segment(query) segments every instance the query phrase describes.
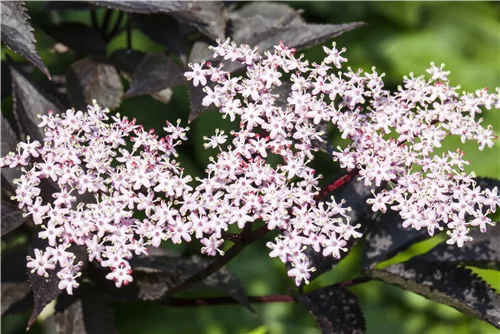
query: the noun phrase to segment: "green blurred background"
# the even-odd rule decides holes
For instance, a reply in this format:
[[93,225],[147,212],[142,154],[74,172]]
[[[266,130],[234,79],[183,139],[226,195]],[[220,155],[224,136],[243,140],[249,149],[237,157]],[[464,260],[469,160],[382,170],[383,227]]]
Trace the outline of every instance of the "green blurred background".
[[[288,4],[304,11],[303,15],[309,23],[344,23],[363,20],[369,25],[343,35],[336,39],[338,46],[347,48],[348,65],[355,69],[359,67],[369,71],[374,64],[380,72],[386,72],[386,86],[394,88],[401,83],[402,76],[411,72],[424,73],[430,62],[445,63],[452,83],[470,91],[487,86],[492,90],[500,85],[500,4],[496,2],[324,2],[302,1]],[[199,307],[179,309],[167,308],[145,303],[126,304],[114,303],[118,331],[125,334],[194,333],[285,333],[296,334],[319,333],[314,320],[302,306],[289,304],[255,305],[256,315],[238,306]],[[351,289],[357,294],[367,322],[367,333],[437,334],[442,333],[499,333],[491,325],[464,315],[449,307],[432,302],[415,294],[378,282],[370,282]],[[282,263],[269,258],[267,249],[264,240],[246,250],[228,266],[241,280],[250,295],[287,293],[288,280]],[[123,114],[136,117],[145,127],[161,129],[165,119],[187,121],[188,109],[187,94],[184,88],[174,89],[172,101],[167,105],[148,97],[138,97],[125,100],[117,111]],[[211,133],[215,127],[228,129],[232,126],[221,119],[216,111],[209,111],[190,124],[192,140],[182,150],[181,161],[191,175],[202,175],[210,153],[203,149],[201,137]],[[458,139],[451,138],[444,149],[462,147],[471,163],[470,167],[478,176],[500,177],[500,146],[497,142],[493,149],[480,152],[475,144],[462,145]],[[39,53],[52,74],[64,73],[74,59],[74,53],[56,54],[49,51],[55,42],[39,29],[35,29]],[[308,287],[306,291],[357,276],[359,269],[360,244],[334,270],[323,275]],[[63,11],[56,15],[41,11],[43,2],[26,2],[34,24],[43,24],[54,19],[90,23],[89,12]],[[5,317],[2,322],[2,333],[23,332],[28,314]],[[401,261],[425,251],[443,239],[439,237],[417,245],[385,264]],[[163,50],[137,31],[133,33],[133,48],[148,52]],[[500,289],[500,272],[474,269],[496,289]],[[485,122],[493,125],[498,134],[500,131],[500,116],[497,109],[484,114]],[[123,33],[108,45],[108,55],[126,45],[126,37]],[[321,59],[322,50],[318,47],[303,51],[311,61]],[[50,320],[44,324],[40,322],[31,332],[51,333],[52,327]],[[2,101],[2,109],[7,112],[13,103],[9,97]],[[196,249],[184,247],[180,251],[188,253]],[[35,73],[33,78],[43,80],[41,74]],[[18,56],[9,52],[15,60],[22,59]],[[2,48],[2,60],[6,51]]]

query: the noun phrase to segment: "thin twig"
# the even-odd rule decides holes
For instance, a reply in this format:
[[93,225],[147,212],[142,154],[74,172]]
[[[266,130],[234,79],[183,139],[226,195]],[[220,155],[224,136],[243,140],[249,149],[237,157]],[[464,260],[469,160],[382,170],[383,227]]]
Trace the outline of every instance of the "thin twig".
[[126,29],[127,33],[127,49],[130,50],[132,49],[132,34],[131,23],[130,14],[128,17]]
[[119,29],[122,22],[124,16],[124,12],[123,11],[119,11],[119,13],[114,25],[112,29],[109,33],[106,38],[106,41],[110,41],[111,40],[118,35]]
[[[204,298],[170,298],[162,303],[173,307],[185,307],[200,306],[219,305],[238,304],[238,301],[230,297],[208,297]],[[285,302],[295,302],[292,296],[286,295],[270,295],[268,296],[249,296],[247,300],[251,303],[262,303]]]

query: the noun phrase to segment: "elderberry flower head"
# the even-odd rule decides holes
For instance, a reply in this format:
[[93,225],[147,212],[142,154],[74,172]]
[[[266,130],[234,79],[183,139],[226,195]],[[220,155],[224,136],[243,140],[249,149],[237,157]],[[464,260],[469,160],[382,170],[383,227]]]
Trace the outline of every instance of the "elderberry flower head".
[[[232,133],[232,145],[220,153],[207,170],[212,186],[197,188],[210,202],[214,196],[220,199],[231,216],[224,219],[225,223],[237,220],[241,228],[246,222],[262,219],[270,229],[278,229],[282,232],[275,242],[268,242],[272,256],[291,263],[293,268],[289,273],[299,283],[308,279],[311,269],[304,251],[308,246],[326,256],[339,257],[349,237],[359,234],[350,224],[345,208],[333,201],[318,206],[318,176],[309,165],[313,158],[314,143],[323,141],[320,123],[331,123],[340,131],[342,138],[350,140],[349,144],[333,153],[333,159],[349,172],[357,173],[366,186],[375,185],[379,190],[367,201],[374,211],[386,212],[387,208],[399,211],[404,227],[426,228],[431,236],[435,230],[446,230],[449,245],[455,243],[460,247],[470,238],[470,226],[479,226],[482,233],[495,224],[488,216],[500,203],[497,189],[482,189],[465,170],[464,151],[434,153],[449,135],[459,135],[461,139],[478,141],[480,151],[486,146],[491,147],[496,138],[490,126],[484,127],[476,116],[484,109],[500,108],[499,90],[493,95],[485,89],[477,90],[474,94],[458,92],[459,87],[450,86],[447,72],[433,63],[427,71],[432,77],[408,75],[404,77],[404,83],[394,94],[384,88],[383,77],[373,67],[371,73],[349,69],[337,72],[347,60],[337,48],[324,48],[326,56],[319,65],[295,56],[295,50],[281,44],[263,55],[245,45],[239,46],[227,39],[213,48],[214,56],[246,64],[244,76],[235,77],[219,68],[217,78],[209,78],[215,85],[206,88],[204,104],[218,107],[223,116],[241,122],[240,131]],[[282,162],[275,169],[266,161],[270,154],[278,155]],[[287,73],[291,75],[290,85],[284,85],[281,78]],[[216,147],[217,133],[205,147]],[[207,63],[207,76],[214,67]],[[350,228],[338,229],[343,224]],[[188,80],[193,75],[186,73]]]

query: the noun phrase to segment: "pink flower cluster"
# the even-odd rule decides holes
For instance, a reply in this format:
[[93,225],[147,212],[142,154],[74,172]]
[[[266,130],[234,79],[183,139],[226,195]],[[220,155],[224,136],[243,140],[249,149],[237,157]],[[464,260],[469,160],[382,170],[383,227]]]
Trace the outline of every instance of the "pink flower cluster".
[[[174,243],[189,242],[194,238],[201,240],[203,254],[214,256],[221,252],[225,232],[234,224],[241,229],[260,220],[271,230],[280,229],[280,235],[267,244],[271,251],[270,256],[292,264],[288,273],[298,285],[307,281],[313,269],[305,252],[308,247],[327,256],[340,257],[349,239],[360,237],[357,227],[350,224],[349,209],[333,197],[324,202],[318,199],[320,177],[308,164],[314,159],[315,143],[323,141],[323,134],[318,125],[332,123],[350,143],[334,152],[332,158],[348,171],[356,171],[367,186],[374,184],[382,189],[367,201],[375,211],[399,210],[405,227],[427,228],[430,234],[446,228],[450,238],[448,242],[461,246],[469,239],[469,226],[479,226],[484,233],[487,225],[495,225],[488,216],[500,205],[498,190],[481,189],[464,169],[463,152],[434,153],[448,135],[458,135],[464,140],[477,140],[480,149],[492,146],[495,137],[490,127],[484,128],[476,117],[483,109],[500,108],[500,96],[480,89],[474,94],[459,94],[456,87],[450,87],[443,67],[432,66],[428,71],[432,78],[409,76],[395,94],[385,90],[381,75],[373,68],[371,73],[338,70],[347,59],[342,56],[344,49],[324,48],[326,56],[319,65],[295,56],[295,50],[281,45],[263,55],[245,45],[238,46],[228,40],[212,48],[217,57],[246,64],[245,76],[235,77],[210,63],[190,64],[191,70],[184,75],[196,86],[204,86],[203,106],[217,106],[223,115],[240,124],[240,130],[227,134],[217,129],[204,146],[215,151],[204,178],[193,180],[176,162],[176,146],[186,139],[187,128],[167,123],[165,137],[161,138],[119,115],[111,116],[94,102],[87,112],[68,110],[65,114],[42,116],[41,126],[45,128],[44,143],[26,141],[0,160],[0,167],[24,167],[14,198],[41,229],[38,237],[49,240],[46,250],[35,249],[35,258],[28,258],[28,267],[42,276],[57,268],[61,288],[71,293],[77,284],[81,263],[77,263],[70,247],[74,244],[87,247],[89,260],[110,268],[107,278],[115,281],[118,287],[133,280],[129,261],[132,256],[146,253],[149,246],[158,247],[164,239]],[[40,186],[43,179],[55,188],[50,202],[42,200]],[[287,92],[281,82],[283,77],[290,77],[291,87]],[[275,167],[268,162],[271,156],[281,162]],[[284,96],[288,103],[278,103]]]

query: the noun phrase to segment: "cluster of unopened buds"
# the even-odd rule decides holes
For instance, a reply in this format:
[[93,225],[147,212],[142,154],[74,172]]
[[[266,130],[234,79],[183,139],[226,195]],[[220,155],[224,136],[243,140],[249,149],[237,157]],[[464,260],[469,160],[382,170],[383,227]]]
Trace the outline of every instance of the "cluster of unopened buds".
[[[210,63],[190,64],[191,70],[184,75],[196,86],[204,86],[203,106],[216,106],[224,116],[240,124],[240,129],[227,134],[219,130],[206,140],[205,148],[215,150],[204,178],[193,180],[176,161],[176,148],[186,137],[187,128],[166,122],[166,137],[161,137],[118,115],[111,116],[95,102],[86,112],[69,110],[63,115],[45,114],[40,125],[46,129],[44,143],[29,140],[0,160],[1,167],[22,167],[23,175],[14,183],[18,186],[13,197],[40,228],[39,237],[49,242],[45,250],[35,249],[35,258],[28,257],[28,267],[42,276],[57,268],[61,288],[70,293],[76,287],[81,265],[69,248],[74,244],[86,247],[89,259],[111,269],[107,278],[115,281],[117,288],[132,281],[130,261],[133,255],[147,254],[149,246],[158,247],[162,241],[170,240],[174,243],[189,242],[194,238],[201,241],[203,254],[214,256],[221,252],[225,232],[234,224],[240,229],[259,220],[270,230],[278,229],[280,233],[273,242],[267,242],[272,256],[292,265],[288,273],[298,285],[308,281],[312,268],[305,251],[309,248],[326,256],[340,257],[349,239],[361,237],[357,227],[350,224],[349,207],[344,206],[344,201],[328,196],[321,198],[319,184],[320,177],[309,165],[324,134],[317,125],[328,123],[333,124],[350,144],[333,152],[333,160],[348,172],[353,173],[368,186],[378,186],[368,202],[374,211],[385,212],[389,207],[400,212],[404,227],[426,228],[431,236],[437,230],[447,229],[450,244],[461,246],[470,239],[470,226],[478,226],[483,233],[493,223],[488,216],[500,205],[498,190],[482,189],[464,169],[466,162],[461,151],[432,154],[448,135],[459,135],[461,139],[477,141],[481,150],[486,146],[491,147],[495,138],[490,126],[484,129],[476,116],[484,109],[500,108],[499,94],[489,94],[486,89],[460,94],[448,84],[447,72],[433,64],[429,71],[430,79],[410,74],[394,94],[384,89],[383,74],[346,70],[337,72],[346,60],[342,55],[345,50],[323,47],[327,55],[319,65],[295,56],[295,49],[279,45],[263,55],[245,45],[238,46],[228,40],[212,48],[216,57],[246,64],[245,76],[237,77]],[[43,200],[40,188],[42,180],[54,188],[51,201]],[[274,167],[267,161],[271,155],[282,161]],[[290,76],[290,85],[282,85],[283,76]]]

